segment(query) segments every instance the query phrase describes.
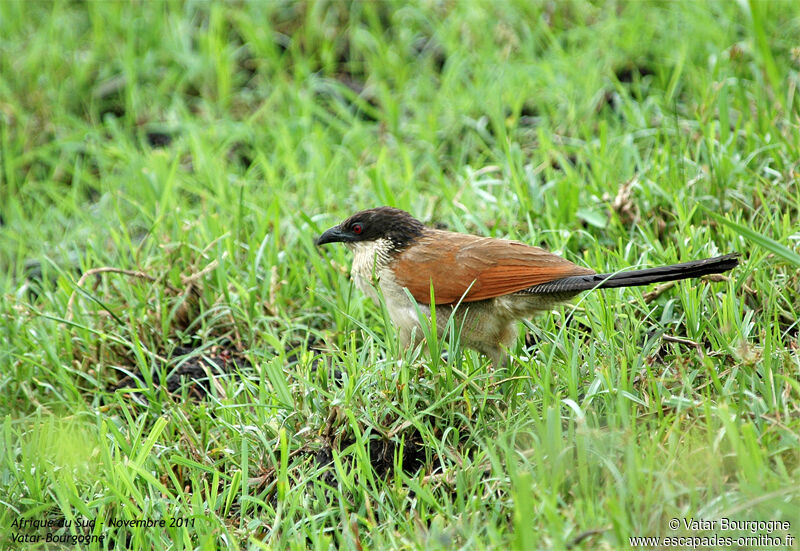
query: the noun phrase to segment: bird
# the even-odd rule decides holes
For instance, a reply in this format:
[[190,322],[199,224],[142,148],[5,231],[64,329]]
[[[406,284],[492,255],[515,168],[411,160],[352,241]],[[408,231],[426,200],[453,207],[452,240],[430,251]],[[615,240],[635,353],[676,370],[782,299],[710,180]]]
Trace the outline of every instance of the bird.
[[392,323],[397,329],[401,347],[415,346],[423,339],[420,312],[429,318],[433,305],[438,333],[443,335],[451,315],[456,326],[461,329],[461,344],[487,356],[495,367],[504,366],[510,349],[517,338],[517,322],[534,316],[587,290],[637,286],[723,273],[738,266],[738,253],[653,268],[601,274],[540,248],[517,241],[459,233],[428,227],[405,211],[394,207],[382,206],[357,212],[319,236],[315,244],[342,243],[353,252],[351,276],[356,286],[378,305],[382,296]]

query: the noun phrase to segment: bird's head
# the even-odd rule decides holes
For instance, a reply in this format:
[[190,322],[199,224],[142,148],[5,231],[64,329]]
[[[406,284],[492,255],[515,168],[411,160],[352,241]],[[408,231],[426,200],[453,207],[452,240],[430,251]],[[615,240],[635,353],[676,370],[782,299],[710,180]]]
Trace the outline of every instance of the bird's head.
[[423,233],[424,225],[406,212],[396,208],[383,206],[357,212],[338,225],[326,230],[316,241],[317,245],[336,242],[341,242],[348,244],[366,243],[383,239],[389,241],[395,250],[401,250],[407,246]]

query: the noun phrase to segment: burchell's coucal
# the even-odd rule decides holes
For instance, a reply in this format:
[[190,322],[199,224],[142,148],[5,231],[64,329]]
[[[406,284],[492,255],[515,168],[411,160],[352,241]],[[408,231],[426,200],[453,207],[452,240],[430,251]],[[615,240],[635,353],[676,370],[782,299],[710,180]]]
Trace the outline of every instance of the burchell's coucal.
[[372,283],[379,285],[390,317],[397,328],[403,346],[422,336],[417,310],[429,315],[432,286],[438,329],[441,335],[454,308],[456,327],[461,327],[461,343],[489,356],[496,367],[502,364],[505,354],[503,349],[511,347],[517,334],[515,323],[590,289],[624,287],[691,278],[728,271],[738,264],[738,253],[662,267],[610,274],[600,274],[536,247],[509,240],[483,237],[428,228],[402,209],[379,207],[355,213],[340,224],[324,232],[317,240],[318,245],[341,241],[355,253],[351,273],[358,287],[378,303],[378,294]]

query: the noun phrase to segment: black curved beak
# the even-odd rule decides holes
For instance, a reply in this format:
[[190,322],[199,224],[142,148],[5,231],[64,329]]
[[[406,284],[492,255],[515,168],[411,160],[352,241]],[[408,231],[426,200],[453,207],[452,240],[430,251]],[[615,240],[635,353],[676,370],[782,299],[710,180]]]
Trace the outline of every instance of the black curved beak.
[[328,243],[349,241],[348,236],[343,232],[339,226],[335,226],[325,231],[325,232],[317,238],[316,242],[315,242],[317,246],[322,245]]

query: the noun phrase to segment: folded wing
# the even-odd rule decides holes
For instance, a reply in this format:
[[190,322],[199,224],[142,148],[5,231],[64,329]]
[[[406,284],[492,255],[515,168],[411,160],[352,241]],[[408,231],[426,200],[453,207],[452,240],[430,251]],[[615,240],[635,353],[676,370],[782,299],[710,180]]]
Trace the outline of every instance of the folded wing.
[[578,266],[567,260],[539,248],[508,240],[487,238],[438,230],[430,230],[410,247],[396,258],[393,264],[393,270],[399,284],[407,288],[414,298],[420,303],[431,304],[430,288],[433,283],[435,303],[440,305],[456,303],[463,298],[463,303],[488,299],[520,291],[532,286],[575,275],[594,274],[593,270]]

